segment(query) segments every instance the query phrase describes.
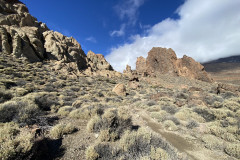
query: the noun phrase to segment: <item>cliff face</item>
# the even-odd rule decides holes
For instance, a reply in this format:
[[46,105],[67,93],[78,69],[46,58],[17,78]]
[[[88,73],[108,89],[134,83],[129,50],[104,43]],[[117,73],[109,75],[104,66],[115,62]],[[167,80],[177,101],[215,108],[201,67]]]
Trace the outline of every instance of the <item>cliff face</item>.
[[37,19],[30,15],[28,9],[24,4],[17,0],[0,0],[0,51],[4,54],[11,54],[17,58],[22,58],[27,60],[31,62],[37,62],[42,61],[46,59],[56,61],[57,66],[56,67],[58,70],[63,68],[65,66],[71,66],[71,69],[66,70],[75,70],[77,73],[80,69],[82,73],[90,67],[91,72],[102,70],[106,70],[113,71],[111,65],[105,60],[104,56],[99,54],[97,55],[92,52],[89,56],[86,56],[79,43],[72,37],[67,37],[60,33],[49,30],[47,26],[43,23],[37,21]]
[[147,75],[156,77],[157,76],[161,74],[167,74],[175,76],[182,76],[204,81],[208,82],[212,82],[212,80],[204,69],[205,68],[201,64],[190,57],[185,56],[182,58],[178,59],[174,51],[171,49],[162,48],[158,47],[154,47],[148,54],[148,56],[146,59],[142,57],[138,57],[136,64],[136,70],[139,75]]

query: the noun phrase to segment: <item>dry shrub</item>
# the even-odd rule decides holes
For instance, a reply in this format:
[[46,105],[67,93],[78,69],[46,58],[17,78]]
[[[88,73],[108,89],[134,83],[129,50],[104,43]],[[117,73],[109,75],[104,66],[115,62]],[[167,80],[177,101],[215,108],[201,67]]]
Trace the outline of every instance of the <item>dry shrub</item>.
[[157,102],[153,100],[150,100],[146,102],[147,107],[148,106],[152,106],[157,105]]
[[69,124],[59,124],[53,127],[50,132],[51,137],[56,138],[54,139],[58,139],[60,138],[64,135],[66,134],[70,134],[74,132],[75,131],[76,131],[75,125],[74,127],[71,123],[67,123]]
[[210,128],[209,129],[210,133],[218,137],[220,137],[227,131],[225,130],[219,126],[213,125],[208,127]]
[[172,116],[168,116],[167,115],[166,120],[170,120],[174,122],[175,125],[180,125],[180,121],[175,117],[171,115]]
[[239,109],[236,113],[236,115],[240,120],[240,111]]
[[176,131],[178,128],[173,121],[169,120],[165,120],[167,121],[164,121],[163,125],[165,129],[166,129],[170,131]]
[[45,111],[49,111],[51,110],[51,106],[54,105],[59,105],[59,101],[57,97],[58,96],[56,96],[52,94],[41,94],[35,97],[35,102],[41,110]]
[[77,101],[73,102],[72,106],[76,108],[80,108],[82,106],[83,102],[82,100],[75,100]]
[[209,105],[214,105],[215,102],[223,102],[223,98],[220,96],[215,95],[217,94],[210,94],[206,96],[204,100],[205,100],[205,102]]
[[149,112],[159,112],[161,110],[161,106],[157,105],[150,107],[147,108],[148,113]]
[[163,110],[164,110],[170,114],[174,114],[179,110],[177,106],[173,104],[171,105],[165,105],[160,108]]
[[151,156],[150,156],[152,160],[157,160],[164,159],[162,160],[168,159],[168,155],[166,151],[161,148],[156,148],[152,147],[151,150]]
[[129,159],[152,159],[156,160],[161,159],[179,159],[179,154],[175,148],[174,148],[168,143],[164,140],[158,135],[152,133],[142,128],[141,128],[137,131],[132,131],[127,130],[119,141],[120,142],[110,143],[105,143],[107,142],[101,143],[95,144],[95,145],[88,148],[86,152],[86,158],[89,159],[97,159],[101,156],[101,159],[122,159],[120,160]]
[[222,150],[223,148],[223,144],[222,140],[212,135],[205,135],[202,137],[202,141],[204,142],[205,147],[212,150],[217,150],[215,149],[219,150]]
[[29,132],[23,129],[20,129],[18,125],[12,122],[10,123],[4,123],[6,124],[0,123],[0,159],[4,159],[3,160],[7,159],[11,159],[20,158],[30,151],[32,147],[33,143],[33,135]]
[[240,97],[235,97],[228,100],[236,102],[240,104]]
[[6,91],[0,88],[1,89],[0,92],[0,103],[2,103],[9,100],[13,97],[11,93],[8,91]]
[[206,122],[208,122],[212,121],[216,119],[216,116],[212,113],[213,112],[205,107],[196,107],[194,108],[193,109],[194,113],[195,112],[205,119]]
[[[139,157],[146,156],[150,157],[153,156],[152,158],[169,155],[170,160],[171,159],[177,159],[177,153],[175,149],[169,144],[167,142],[157,135],[150,132],[142,128],[141,128],[137,131],[132,131],[134,132],[126,131],[125,133],[122,138],[121,138],[119,143],[121,148],[124,153],[130,153],[129,157],[126,158],[129,159],[133,159]],[[157,148],[161,148],[161,150],[159,149]]]
[[94,148],[94,146],[90,146],[90,148],[89,146],[85,152],[85,155],[87,160],[96,160],[99,156],[99,155]]
[[103,109],[106,107],[99,105],[95,106],[95,105],[93,106],[87,106],[74,110],[70,112],[69,117],[79,119],[87,119],[87,120],[96,115],[100,115],[103,114]]
[[217,120],[225,119],[230,116],[232,117],[234,114],[233,112],[225,108],[222,108],[218,109],[212,109],[212,111]]
[[226,118],[226,119],[229,124],[232,125],[240,124],[240,123],[239,123],[237,118],[229,117]]
[[16,88],[15,92],[16,96],[20,96],[18,97],[26,95],[29,91],[23,88]]
[[62,116],[66,116],[73,110],[72,106],[63,106],[65,107],[61,107],[58,111],[58,115],[59,114]]
[[187,120],[191,119],[195,119],[197,121],[202,123],[205,122],[205,119],[197,114],[198,113],[193,112],[192,110],[187,108],[184,108],[180,110],[180,111],[175,114],[175,117],[181,120],[187,121]]
[[102,142],[114,141],[115,140],[118,138],[118,134],[115,132],[110,132],[110,129],[105,129],[100,131],[99,140]]
[[222,103],[223,107],[224,107],[229,109],[234,112],[237,112],[235,111],[239,110],[240,106],[240,104],[234,101],[230,100],[225,100],[223,104]]
[[236,141],[236,139],[234,135],[230,133],[225,133],[220,137],[223,139],[227,141],[232,142]]
[[237,125],[234,125],[226,127],[227,132],[229,133],[236,134],[237,135],[239,131],[239,129]]
[[188,129],[192,129],[199,126],[199,125],[196,121],[192,120],[188,121],[188,122],[186,126]]
[[[132,123],[131,117],[125,109],[109,109],[101,116],[96,116],[89,121],[87,127],[88,131],[93,132],[99,132],[103,130],[107,130],[109,135],[108,136],[112,137],[110,139],[111,141],[118,139],[125,130],[131,129]],[[111,139],[112,138],[114,138],[115,139]],[[102,133],[103,135],[103,132]]]
[[169,114],[165,111],[162,110],[158,112],[151,112],[151,114],[150,114],[152,118],[155,118],[158,122],[162,122],[165,121]]
[[235,144],[230,143],[226,146],[225,151],[228,155],[233,156],[236,158],[240,159],[240,144],[239,143]]
[[36,104],[32,101],[26,98],[22,98],[20,99],[12,100],[4,103],[0,105],[0,122],[7,122],[14,121],[20,123],[33,124],[36,117],[40,112],[40,111]]

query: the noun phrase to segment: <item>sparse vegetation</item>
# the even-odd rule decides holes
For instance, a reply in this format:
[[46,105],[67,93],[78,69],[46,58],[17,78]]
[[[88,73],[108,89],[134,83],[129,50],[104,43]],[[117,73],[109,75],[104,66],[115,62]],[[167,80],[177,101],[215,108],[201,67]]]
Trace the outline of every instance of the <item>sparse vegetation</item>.
[[100,135],[101,139],[104,140],[115,140],[119,138],[125,130],[127,130],[131,129],[132,123],[131,117],[129,115],[124,109],[109,109],[101,116],[96,116],[90,120],[87,126],[89,132],[101,132]]
[[8,123],[0,123],[0,159],[4,159],[2,160],[8,159],[12,159],[24,157],[24,155],[30,151],[32,147],[33,143],[33,136],[29,131],[22,129],[20,129],[18,125],[12,122]]
[[[204,152],[206,158],[210,155],[221,155],[224,159],[239,158],[240,126],[240,100],[234,92],[224,91],[217,95],[215,92],[216,84],[206,83],[181,77],[172,77],[168,75],[160,75],[156,78],[152,77],[144,77],[138,82],[140,87],[135,89],[128,88],[126,97],[117,96],[112,90],[115,84],[122,83],[127,86],[130,78],[122,77],[115,77],[107,78],[99,76],[82,76],[63,73],[55,68],[54,64],[50,61],[39,62],[41,65],[17,59],[13,62],[9,55],[5,58],[0,53],[0,70],[1,74],[0,83],[0,159],[26,159],[36,154],[47,154],[54,153],[61,159],[118,159],[122,160],[127,159],[155,160],[162,159],[187,159],[189,155],[188,149],[193,155],[195,151],[190,149],[197,146],[199,156]],[[51,147],[56,148],[47,152],[38,147],[47,148]],[[185,154],[180,154],[178,149]],[[168,143],[170,140],[173,146]],[[177,146],[180,142],[181,147]]]
[[72,106],[63,106],[65,107],[61,107],[58,111],[58,115],[59,114],[62,116],[66,116],[73,110]]
[[34,117],[40,113],[40,111],[36,104],[30,100],[26,99],[19,100],[15,99],[17,100],[13,100],[0,104],[0,122],[9,122],[14,121],[19,123],[23,123],[30,124],[34,123]]
[[171,159],[178,159],[178,155],[179,155],[175,149],[172,146],[156,135],[147,131],[144,129],[140,129],[137,131],[133,131],[127,130],[122,137],[119,142],[119,145],[115,147],[111,146],[115,144],[105,143],[99,143],[93,146],[91,146],[87,149],[86,154],[87,159],[96,159],[100,157],[104,159],[140,159],[144,157],[158,160],[157,159],[161,158],[163,159],[168,157]]
[[212,135],[205,135],[202,137],[202,141],[204,142],[206,148],[213,150],[218,149],[216,150],[221,150],[225,147],[223,147],[223,142],[218,138]]
[[74,132],[75,130],[76,132],[76,127],[69,123],[67,124],[59,124],[55,126],[51,129],[50,134],[53,138],[59,139],[60,138],[64,135],[66,134],[70,134]]
[[188,121],[188,122],[186,126],[188,129],[192,129],[199,126],[199,125],[196,121],[192,120]]
[[225,149],[225,152],[231,156],[235,156],[234,157],[239,159],[240,157],[240,144],[239,143],[237,144],[228,144]]
[[163,121],[165,122],[163,123],[165,128],[170,131],[176,131],[178,129],[174,122],[170,120],[165,120],[167,121]]

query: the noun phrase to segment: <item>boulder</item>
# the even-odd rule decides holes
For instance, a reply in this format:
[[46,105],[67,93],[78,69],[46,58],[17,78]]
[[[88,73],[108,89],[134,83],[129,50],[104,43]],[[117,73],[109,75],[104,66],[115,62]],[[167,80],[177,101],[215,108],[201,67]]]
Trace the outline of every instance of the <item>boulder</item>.
[[126,96],[126,86],[125,85],[120,83],[121,84],[118,84],[114,87],[112,91],[114,92],[119,96]]

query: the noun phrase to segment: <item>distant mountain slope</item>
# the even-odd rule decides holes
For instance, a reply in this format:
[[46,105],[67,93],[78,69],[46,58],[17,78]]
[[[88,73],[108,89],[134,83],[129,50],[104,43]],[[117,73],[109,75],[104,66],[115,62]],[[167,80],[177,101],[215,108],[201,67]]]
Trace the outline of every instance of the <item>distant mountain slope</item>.
[[238,56],[233,56],[222,58],[208,62],[204,63],[206,64],[213,63],[240,63],[240,55],[236,55]]
[[214,80],[219,82],[236,84],[240,85],[240,56],[232,56],[230,57],[222,58],[212,61],[202,64],[203,65],[204,65],[206,71],[210,73],[210,74]]

